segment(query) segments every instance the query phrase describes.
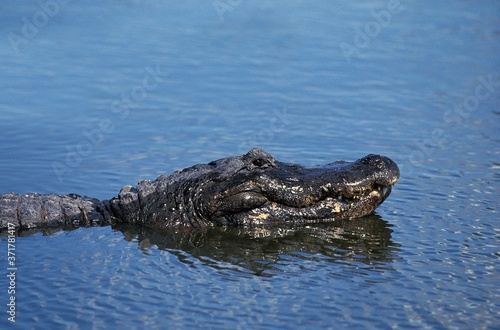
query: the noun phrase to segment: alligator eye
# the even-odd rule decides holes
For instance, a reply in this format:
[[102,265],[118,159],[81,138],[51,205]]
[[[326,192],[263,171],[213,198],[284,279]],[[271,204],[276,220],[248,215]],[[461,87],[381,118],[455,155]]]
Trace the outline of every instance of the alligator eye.
[[258,167],[262,167],[267,164],[267,161],[261,158],[257,158],[252,161],[252,164]]

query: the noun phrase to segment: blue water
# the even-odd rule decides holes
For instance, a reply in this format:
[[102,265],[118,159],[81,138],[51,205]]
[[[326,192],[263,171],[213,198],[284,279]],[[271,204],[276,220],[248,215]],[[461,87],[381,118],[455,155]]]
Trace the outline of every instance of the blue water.
[[[164,237],[123,228],[87,228],[44,235],[40,233],[16,239],[16,325],[25,328],[170,328],[263,329],[316,328],[493,329],[500,324],[500,232],[498,227],[500,167],[500,3],[496,1],[365,1],[355,4],[345,1],[147,1],[10,1],[0,3],[0,192],[77,193],[103,199],[115,196],[121,187],[195,164],[245,152],[259,146],[283,161],[314,165],[342,159],[351,161],[372,152],[389,156],[401,166],[401,178],[389,199],[370,217],[348,224],[253,232],[224,229],[185,233],[174,231]],[[0,305],[7,311],[9,281],[0,276]],[[0,270],[7,273],[7,238],[1,238]],[[13,326],[5,312],[0,314],[0,327]]]

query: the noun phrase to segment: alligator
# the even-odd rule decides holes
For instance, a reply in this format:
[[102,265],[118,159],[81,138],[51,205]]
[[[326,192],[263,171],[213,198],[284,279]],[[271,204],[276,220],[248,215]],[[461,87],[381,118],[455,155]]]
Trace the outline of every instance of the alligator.
[[263,150],[255,148],[243,155],[221,159],[205,164],[195,165],[167,176],[163,174],[153,181],[140,181],[135,187],[128,185],[123,187],[117,196],[105,201],[75,194],[62,195],[29,193],[25,194],[10,193],[0,194],[0,229],[5,230],[28,230],[34,228],[48,228],[71,229],[78,227],[101,226],[117,224],[132,224],[157,230],[162,228],[185,227],[196,228],[219,225],[239,225],[253,227],[258,226],[288,224],[304,224],[358,218],[372,213],[389,195],[392,187],[399,179],[399,169],[391,159],[383,156],[371,154],[353,162],[338,161],[318,167],[307,168],[299,165],[280,162]]

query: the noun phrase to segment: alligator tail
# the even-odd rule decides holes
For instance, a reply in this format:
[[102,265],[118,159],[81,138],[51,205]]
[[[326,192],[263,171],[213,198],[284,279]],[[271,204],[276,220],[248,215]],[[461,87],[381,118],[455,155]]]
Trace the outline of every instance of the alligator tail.
[[10,230],[14,229],[49,228],[72,229],[78,227],[102,226],[111,224],[111,216],[100,201],[96,199],[74,194],[64,195],[49,194],[45,195],[34,193],[25,194],[8,193],[4,194],[0,194],[0,231],[8,229]]

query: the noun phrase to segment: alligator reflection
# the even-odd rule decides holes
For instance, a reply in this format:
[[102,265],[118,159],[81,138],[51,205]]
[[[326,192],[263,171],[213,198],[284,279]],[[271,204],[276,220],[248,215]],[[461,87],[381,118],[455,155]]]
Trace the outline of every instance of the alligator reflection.
[[146,250],[155,245],[161,250],[166,250],[178,256],[179,260],[187,262],[186,253],[200,260],[204,263],[217,268],[227,268],[227,264],[240,267],[258,275],[265,275],[265,271],[278,269],[277,264],[286,255],[309,259],[325,258],[331,261],[353,261],[371,264],[379,262],[386,263],[395,259],[398,245],[392,242],[390,225],[376,214],[358,219],[329,223],[325,223],[296,227],[264,228],[218,227],[195,230],[191,229],[164,231],[160,232],[128,225],[115,226],[114,230],[120,230],[128,241],[138,240],[140,248]]

